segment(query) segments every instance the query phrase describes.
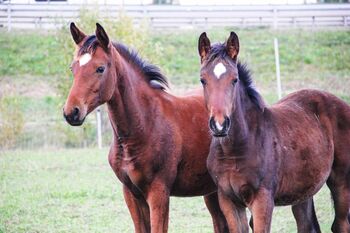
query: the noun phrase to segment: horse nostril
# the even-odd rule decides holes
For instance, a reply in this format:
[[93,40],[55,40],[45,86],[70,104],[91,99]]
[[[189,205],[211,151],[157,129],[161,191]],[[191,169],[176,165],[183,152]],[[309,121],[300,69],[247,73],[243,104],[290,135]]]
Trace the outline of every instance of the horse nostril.
[[225,115],[225,119],[223,124],[225,129],[228,129],[230,125],[230,119],[226,116]]
[[214,118],[212,117],[210,117],[209,123],[209,127],[213,130],[215,130],[216,129],[215,124]]
[[73,115],[73,120],[76,121],[79,119],[79,108],[75,107],[74,107],[72,115]]
[[74,106],[73,113],[75,115],[77,115],[79,112],[79,108],[75,107]]

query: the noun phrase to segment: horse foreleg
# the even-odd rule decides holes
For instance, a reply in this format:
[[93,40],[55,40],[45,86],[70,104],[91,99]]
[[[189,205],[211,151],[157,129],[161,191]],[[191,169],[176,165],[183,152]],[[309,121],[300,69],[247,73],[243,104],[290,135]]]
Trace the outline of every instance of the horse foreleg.
[[266,233],[270,232],[271,226],[272,215],[274,206],[274,200],[272,195],[270,191],[264,188],[260,188],[260,189],[254,196],[254,198],[249,207],[252,213],[253,220],[254,226],[254,233]]
[[148,190],[146,199],[150,209],[150,211],[151,233],[167,233],[168,229],[169,211],[169,190],[163,182],[159,181],[153,181],[150,185]]
[[143,197],[137,198],[134,196],[126,186],[123,186],[124,199],[125,199],[127,205],[133,221],[135,230],[135,233],[150,233],[150,214],[148,205],[146,201]]
[[204,196],[205,203],[211,215],[213,223],[214,231],[214,233],[227,233],[229,232],[226,220],[221,210],[219,205],[217,192]]
[[245,208],[240,207],[236,205],[235,204],[232,200],[219,190],[218,192],[218,196],[220,207],[226,219],[230,233],[248,233],[249,231],[248,221],[247,220]]
[[314,205],[313,198],[309,198],[309,199],[301,203],[292,206],[292,211],[297,224],[297,229],[298,233],[319,233],[321,232],[319,224],[316,215]]

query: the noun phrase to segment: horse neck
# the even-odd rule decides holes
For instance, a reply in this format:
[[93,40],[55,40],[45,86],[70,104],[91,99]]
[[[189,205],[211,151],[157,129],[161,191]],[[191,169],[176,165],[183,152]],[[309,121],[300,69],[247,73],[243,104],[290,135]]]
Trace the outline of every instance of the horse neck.
[[[145,87],[146,83],[141,80],[140,72],[134,69],[133,65],[127,62],[120,55],[116,66],[117,80],[115,89],[111,99],[107,103],[109,111],[109,115],[115,138],[122,143],[128,140],[134,139],[140,142],[144,137],[144,132],[151,126],[150,122],[146,122],[145,117],[150,118],[153,113],[151,111],[147,106],[149,106],[146,99],[140,97],[147,92],[151,92]],[[149,99],[154,99],[150,97]]]
[[262,112],[253,102],[248,95],[244,87],[240,86],[238,90],[235,92],[234,101],[233,111],[230,118],[231,122],[232,122],[230,131],[229,132],[229,144],[238,150],[240,150],[250,143],[248,142],[253,139],[256,130],[260,127],[262,127],[261,123],[262,121]]

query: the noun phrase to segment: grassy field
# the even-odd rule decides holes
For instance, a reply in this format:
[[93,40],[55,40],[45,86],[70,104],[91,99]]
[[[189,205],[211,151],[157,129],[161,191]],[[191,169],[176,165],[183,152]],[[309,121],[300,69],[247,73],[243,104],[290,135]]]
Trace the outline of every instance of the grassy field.
[[[88,149],[73,149],[69,150],[43,151],[13,151],[0,154],[0,233],[39,232],[43,233],[50,232],[59,233],[68,232],[72,233],[79,232],[133,232],[133,225],[122,196],[121,185],[110,168],[107,159],[107,149],[102,150]],[[198,233],[212,232],[211,220],[201,197],[187,198],[180,198],[172,197],[171,200],[169,232],[176,233],[183,233],[187,232]],[[330,232],[330,227],[333,217],[333,213],[328,188],[323,188],[315,198],[318,218],[324,232]],[[275,209],[272,232],[284,233],[291,232],[296,232],[295,224],[289,207],[280,207]]]
[[[73,55],[73,43],[67,29],[63,32],[25,31],[15,31],[8,33],[0,29],[0,121],[10,122],[9,135],[0,127],[0,233],[43,232],[132,232],[133,225],[123,199],[120,184],[107,163],[107,150],[82,149],[60,150],[19,150],[2,152],[2,141],[12,136],[12,141],[4,146],[12,148],[75,147],[86,145],[94,146],[95,140],[94,116],[89,116],[85,125],[79,128],[71,128],[62,120],[62,109],[68,88],[72,81],[68,68]],[[251,67],[257,88],[269,104],[277,101],[273,42],[274,37],[279,38],[283,95],[302,88],[317,88],[331,92],[350,103],[350,31],[337,29],[327,30],[307,30],[299,29],[276,31],[264,28],[248,29],[223,28],[207,31],[212,42],[218,41],[223,42],[233,29],[238,33],[241,43],[240,58]],[[109,34],[112,39],[124,42],[136,48],[144,58],[159,66],[170,80],[173,93],[182,93],[187,89],[200,87],[198,74],[200,65],[197,49],[197,40],[202,31],[192,30],[169,32],[153,32],[128,34],[131,29],[126,25],[123,32]],[[201,197],[193,198],[171,198],[170,232],[176,233],[187,232],[195,233],[212,232],[210,218]],[[323,188],[316,198],[317,213],[324,232],[329,232],[333,214],[328,190]],[[275,209],[273,223],[273,232],[296,232],[295,225],[290,208],[284,207]],[[108,127],[109,123],[105,120],[104,144],[109,145],[111,134]],[[14,122],[18,122],[18,128],[23,131],[11,131]]]

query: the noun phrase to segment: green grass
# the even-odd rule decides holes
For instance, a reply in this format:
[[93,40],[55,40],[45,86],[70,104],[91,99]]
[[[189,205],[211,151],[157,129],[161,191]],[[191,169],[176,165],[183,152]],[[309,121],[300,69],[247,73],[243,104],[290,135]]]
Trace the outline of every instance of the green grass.
[[[76,150],[36,151],[11,151],[0,153],[0,232],[8,233],[37,232],[45,233],[50,232],[58,233],[65,232],[133,232],[133,225],[128,211],[124,202],[120,183],[117,179],[109,166],[107,158],[107,149],[102,150],[88,149],[74,149]],[[179,198],[171,197],[169,233],[183,233],[187,232],[200,233],[212,232],[211,220],[201,197],[187,198]],[[330,232],[330,228],[333,217],[333,212],[328,189],[324,187],[315,197],[317,215],[323,232]],[[279,207],[274,211],[272,232],[296,232],[295,224],[289,207]]]
[[62,67],[60,52],[56,50],[60,48],[60,46],[54,36],[46,34],[43,32],[36,33],[32,32],[26,32],[6,33],[1,30],[0,43],[0,50],[2,51],[0,54],[0,74],[3,75],[16,75],[14,76],[25,74],[40,75],[40,76],[57,74]]
[[[277,101],[273,41],[274,36],[279,39],[282,86],[284,95],[302,88],[316,88],[328,91],[349,102],[350,96],[348,89],[350,85],[350,31],[344,30],[319,30],[315,31],[299,29],[278,31],[267,29],[226,29],[208,30],[208,35],[212,42],[223,42],[228,36],[231,30],[236,31],[240,38],[240,59],[248,64],[253,73],[254,80],[259,91],[266,97],[269,104]],[[73,42],[68,30],[56,32],[30,31],[8,33],[3,31],[0,37],[0,85],[7,85],[11,87],[3,89],[3,96],[21,96],[24,114],[31,120],[33,111],[49,118],[60,119],[61,111],[68,90],[71,85],[71,75],[68,71],[69,64],[73,57]],[[183,89],[199,87],[199,70],[200,66],[197,48],[198,37],[201,31],[195,30],[190,31],[162,32],[149,32],[148,37],[151,43],[137,47],[143,57],[158,65],[169,78],[175,93],[181,93]],[[111,34],[111,39],[122,41],[123,39]],[[35,96],[36,92],[44,93],[40,96]],[[59,98],[60,93],[64,95]]]
[[[279,38],[280,52],[281,72],[283,81],[306,80],[314,79],[318,80],[328,74],[332,74],[338,77],[343,77],[350,69],[350,56],[349,52],[350,44],[350,31],[325,30],[317,31],[298,30],[278,31],[274,31],[267,29],[244,29],[222,29],[220,30],[208,30],[208,36],[212,42],[224,42],[231,30],[236,31],[240,38],[240,58],[249,64],[254,73],[255,80],[264,87],[270,85],[275,80],[275,66],[274,62],[273,37]],[[157,62],[169,75],[174,83],[198,83],[199,59],[197,49],[197,42],[200,31],[193,31],[185,32],[181,31],[176,33],[155,35],[155,40],[163,50],[162,56]]]
[[[236,31],[240,38],[240,59],[248,64],[253,72],[254,79],[259,90],[264,93],[275,93],[275,69],[273,43],[273,37],[279,38],[282,85],[284,94],[302,88],[317,88],[329,91],[346,99],[350,98],[347,88],[350,84],[350,31],[344,30],[310,30],[296,29],[277,31],[266,29],[240,29],[225,28],[207,31],[212,42],[224,42],[231,30]],[[33,79],[39,82],[44,82],[55,88],[60,85],[65,86],[66,92],[71,84],[68,68],[73,57],[74,48],[72,40],[68,30],[57,32],[37,32],[29,31],[8,33],[3,31],[0,40],[0,77],[7,77],[11,84],[24,83],[23,79],[33,80],[26,88],[37,88]],[[187,89],[194,86],[199,86],[199,71],[200,67],[197,46],[198,37],[201,31],[197,30],[188,30],[190,31],[154,32],[150,31],[147,35],[152,43],[139,45],[136,49],[140,51],[142,56],[160,67],[174,85],[172,89]],[[122,41],[123,39],[111,34],[111,39]]]

